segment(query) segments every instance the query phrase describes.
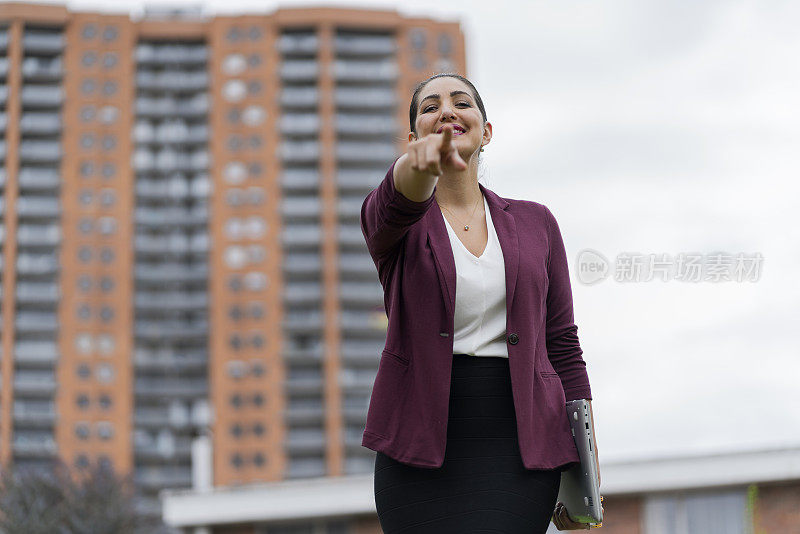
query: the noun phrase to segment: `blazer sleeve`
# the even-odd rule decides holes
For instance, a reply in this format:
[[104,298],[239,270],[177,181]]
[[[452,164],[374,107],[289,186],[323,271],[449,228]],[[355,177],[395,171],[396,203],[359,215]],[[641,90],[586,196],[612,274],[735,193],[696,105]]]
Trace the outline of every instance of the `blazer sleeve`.
[[548,208],[544,206],[547,222],[549,249],[547,268],[549,283],[546,301],[546,343],[549,360],[560,377],[565,393],[566,400],[591,399],[591,391],[582,350],[580,346],[574,319],[573,302],[566,251],[557,221]]
[[434,201],[434,195],[421,202],[412,201],[396,190],[394,185],[393,170],[397,159],[390,167],[383,181],[367,195],[362,205],[360,219],[362,232],[365,238],[368,250],[374,261],[382,278],[384,261],[399,249],[409,228],[423,217]]

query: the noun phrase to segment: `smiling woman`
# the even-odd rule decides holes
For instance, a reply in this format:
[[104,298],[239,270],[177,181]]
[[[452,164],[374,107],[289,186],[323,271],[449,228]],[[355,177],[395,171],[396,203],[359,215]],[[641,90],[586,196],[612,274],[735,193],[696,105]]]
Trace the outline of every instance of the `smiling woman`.
[[[565,401],[592,397],[574,322],[566,253],[555,218],[543,204],[500,197],[478,182],[479,153],[492,141],[492,127],[477,89],[464,76],[442,73],[420,83],[411,97],[408,151],[395,161],[378,187],[367,196],[361,209],[361,227],[385,293],[388,321],[387,339],[373,388],[362,445],[377,451],[374,482],[376,509],[385,534],[459,532],[545,533],[556,506],[561,473],[579,460],[566,415]],[[560,529],[582,529],[560,513],[554,520]]]

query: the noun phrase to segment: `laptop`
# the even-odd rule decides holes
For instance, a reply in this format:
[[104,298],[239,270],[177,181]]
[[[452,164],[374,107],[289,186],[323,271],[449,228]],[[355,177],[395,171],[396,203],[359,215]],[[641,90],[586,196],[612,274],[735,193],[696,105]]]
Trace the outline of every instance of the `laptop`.
[[588,401],[582,399],[566,402],[566,409],[576,446],[579,454],[580,462],[562,473],[558,501],[563,503],[572,521],[582,523],[599,526],[603,519],[602,500],[600,493],[594,436],[592,432],[593,426]]

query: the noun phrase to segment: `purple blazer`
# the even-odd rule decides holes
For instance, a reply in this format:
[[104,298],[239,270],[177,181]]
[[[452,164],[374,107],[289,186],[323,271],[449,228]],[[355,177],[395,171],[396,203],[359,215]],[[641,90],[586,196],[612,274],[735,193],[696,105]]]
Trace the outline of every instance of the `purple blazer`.
[[[453,346],[456,270],[450,241],[435,195],[422,202],[411,201],[394,188],[393,163],[382,182],[365,197],[360,216],[362,231],[383,288],[389,330],[371,395],[362,445],[408,465],[431,468],[442,467],[445,454]],[[549,469],[580,461],[566,416],[565,401],[591,397],[590,386],[573,316],[573,304],[566,253],[556,220],[546,206],[535,202],[502,198],[479,183],[488,205],[505,260],[507,311],[507,343],[513,397],[522,462],[527,469]]]

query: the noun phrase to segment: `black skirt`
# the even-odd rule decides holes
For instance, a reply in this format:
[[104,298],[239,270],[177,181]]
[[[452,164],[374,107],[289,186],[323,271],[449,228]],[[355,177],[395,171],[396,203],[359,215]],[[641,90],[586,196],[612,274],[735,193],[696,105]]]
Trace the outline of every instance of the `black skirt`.
[[380,452],[376,454],[374,485],[376,508],[384,534],[432,534],[492,532],[510,534],[545,534],[555,506],[560,483],[561,469],[543,470],[529,470],[524,467],[519,449],[508,359],[500,357],[482,357],[454,354],[453,359],[445,457],[442,468],[420,468],[401,463]]

